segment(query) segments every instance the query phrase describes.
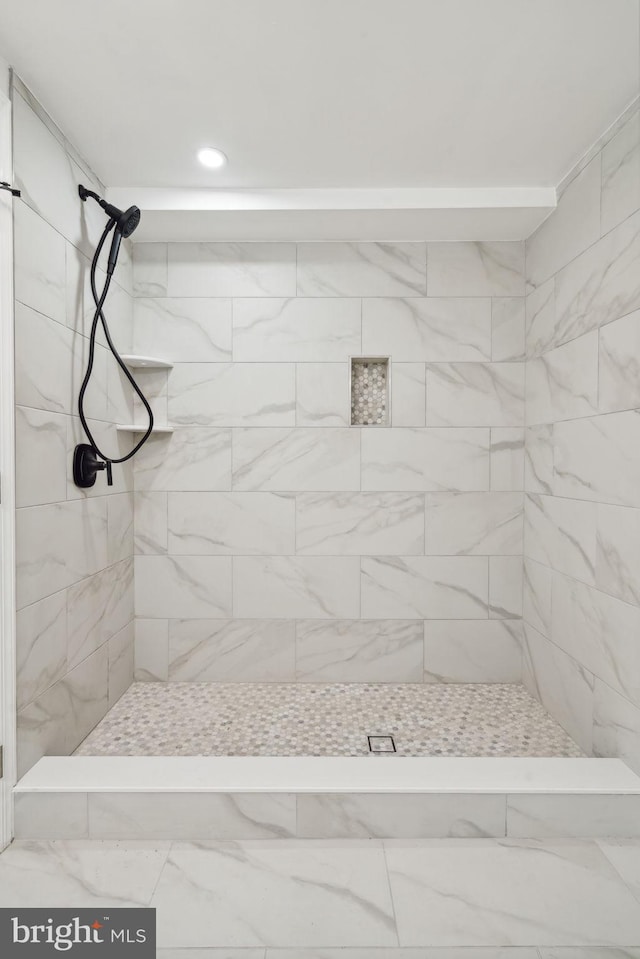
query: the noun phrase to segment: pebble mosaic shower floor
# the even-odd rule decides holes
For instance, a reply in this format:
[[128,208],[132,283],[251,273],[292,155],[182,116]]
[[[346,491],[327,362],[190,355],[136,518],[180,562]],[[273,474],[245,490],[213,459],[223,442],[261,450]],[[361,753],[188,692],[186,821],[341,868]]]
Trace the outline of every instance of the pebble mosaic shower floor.
[[134,683],[75,752],[80,755],[157,755],[346,756],[369,755],[368,736],[393,735],[398,756],[545,756],[578,757],[584,754],[536,700],[521,685],[343,684],[224,684],[188,683]]

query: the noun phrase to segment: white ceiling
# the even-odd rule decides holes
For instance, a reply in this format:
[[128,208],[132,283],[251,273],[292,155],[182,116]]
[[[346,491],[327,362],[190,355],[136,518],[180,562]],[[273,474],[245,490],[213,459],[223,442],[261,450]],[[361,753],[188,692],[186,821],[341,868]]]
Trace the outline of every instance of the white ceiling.
[[[363,188],[556,186],[574,163],[636,96],[639,85],[639,0],[102,0],[0,0],[0,50],[109,187]],[[226,152],[230,163],[222,173],[207,172],[194,161],[195,150],[206,143]]]

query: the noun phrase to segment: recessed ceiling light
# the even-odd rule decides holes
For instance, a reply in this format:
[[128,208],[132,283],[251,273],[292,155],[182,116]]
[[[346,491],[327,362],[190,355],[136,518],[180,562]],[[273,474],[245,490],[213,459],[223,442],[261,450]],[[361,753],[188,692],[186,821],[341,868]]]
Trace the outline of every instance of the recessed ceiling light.
[[198,151],[197,156],[198,159],[203,166],[213,169],[217,169],[225,165],[227,161],[226,155],[216,148],[208,147],[204,147]]

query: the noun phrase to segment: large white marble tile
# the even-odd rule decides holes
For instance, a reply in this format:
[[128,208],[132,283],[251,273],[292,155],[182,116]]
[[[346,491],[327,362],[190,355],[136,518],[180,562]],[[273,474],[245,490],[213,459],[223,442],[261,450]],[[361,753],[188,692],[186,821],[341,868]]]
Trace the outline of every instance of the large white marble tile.
[[423,627],[420,621],[368,620],[299,620],[296,624],[296,680],[304,682],[358,682],[365,683],[388,682],[421,682],[423,677]]
[[67,656],[70,667],[74,666],[127,625],[134,616],[134,603],[133,561],[129,559],[105,569],[71,586],[67,592],[67,623],[68,635]]
[[597,512],[596,584],[598,588],[626,602],[640,605],[640,510],[636,509],[598,504]]
[[[71,413],[71,383],[76,377],[73,361],[74,348],[79,346],[78,339],[64,326],[16,301],[15,308],[15,362],[16,402],[26,407],[48,410],[59,413]],[[96,380],[100,382],[102,357],[98,349],[96,357]],[[76,385],[79,390],[81,381],[79,377]],[[95,403],[90,411],[96,413]]]
[[89,833],[92,839],[191,839],[195,840],[218,839],[276,839],[296,836],[296,796],[284,793],[273,794],[261,793],[252,794],[214,793],[186,793],[177,791],[158,793],[90,793],[88,797]]
[[491,429],[490,435],[491,447],[491,490],[499,492],[522,491],[524,487],[524,442],[525,430],[520,427],[499,427]]
[[361,351],[361,309],[359,299],[335,298],[330,299],[295,297],[286,299],[253,297],[235,299],[233,305],[233,357],[236,362],[276,361],[283,362],[340,362]]
[[13,116],[14,167],[16,184],[21,189],[23,200],[61,234],[89,255],[93,252],[105,225],[104,214],[95,203],[79,203],[78,184],[82,183],[100,193],[105,192],[98,180],[77,162],[77,158],[54,125],[44,122],[18,91],[12,98]]
[[134,301],[134,330],[133,345],[135,353],[154,356],[174,362],[223,362],[231,359],[232,335],[232,300],[225,298],[178,297],[174,298],[141,298]]
[[108,693],[109,709],[115,704],[131,685],[134,679],[135,665],[135,645],[134,622],[132,619],[125,627],[108,640],[109,667]]
[[357,618],[360,614],[360,563],[358,557],[263,557],[235,556],[233,562],[233,614],[239,617],[264,619],[271,618]]
[[533,287],[539,287],[545,281],[600,238],[600,212],[601,158],[599,154],[571,181],[561,196],[556,209],[526,242],[527,283]]
[[318,428],[272,429],[247,428],[233,430],[233,490],[347,491],[360,489],[360,431],[346,428]]
[[63,590],[35,604],[25,607],[17,612],[16,621],[16,644],[17,674],[16,689],[18,710],[23,707],[64,675],[66,671],[67,632],[66,595]]
[[15,841],[0,857],[0,902],[3,907],[57,907],[94,908],[148,906],[168,853],[169,844],[165,842],[130,842],[125,845],[117,842],[98,842],[86,840],[51,841]]
[[167,293],[167,262],[168,256],[166,243],[133,243],[133,294],[138,297],[164,297]]
[[555,277],[552,278],[530,292],[525,299],[526,354],[529,359],[539,356],[554,345],[554,338],[556,330],[555,313]]
[[15,409],[16,507],[27,507],[57,502],[66,499],[67,471],[67,418],[61,414],[18,406]]
[[424,363],[394,363],[392,364],[391,385],[391,422],[394,427],[423,427],[425,423],[426,395],[426,372]]
[[524,425],[524,406],[525,384],[523,363],[446,363],[426,366],[426,423],[431,426],[495,426],[515,427]]
[[213,554],[295,554],[296,534],[296,506],[294,496],[265,492],[199,493],[193,492],[181,493],[173,492],[168,494],[168,551],[172,554],[200,555]]
[[168,628],[169,667],[168,678],[173,681],[211,682],[295,682],[295,624],[293,620],[234,620],[170,619]]
[[24,202],[17,199],[14,203],[15,285],[15,296],[18,301],[62,324],[66,323],[66,288],[65,239]]
[[231,614],[231,559],[227,557],[197,556],[149,556],[135,556],[135,606],[137,615],[149,618],[180,618],[184,617],[225,618]]
[[53,792],[41,793],[16,793],[14,795],[14,839],[41,839],[48,840],[88,838],[88,806],[86,793]]
[[523,665],[523,681],[529,692],[537,698],[553,717],[569,734],[587,754],[591,754],[593,739],[592,723],[594,706],[594,676],[557,646],[550,642],[526,622],[524,626]]
[[599,407],[602,412],[609,412],[628,409],[634,409],[640,406],[640,310],[637,310],[601,328],[599,332]]
[[297,494],[295,520],[297,553],[314,555],[424,554],[424,496],[419,494],[383,493],[349,493],[315,494]]
[[522,631],[520,622],[508,620],[461,620],[424,621],[424,681],[434,683],[514,683],[522,681]]
[[551,639],[601,680],[629,699],[640,703],[640,645],[637,640],[640,633],[640,607],[630,605],[593,588],[557,573],[553,575]]
[[166,553],[168,548],[168,492],[135,492],[134,497],[134,554],[159,554]]
[[507,795],[507,835],[515,837],[533,837],[537,838],[556,837],[566,838],[573,837],[631,837],[640,835],[640,795]]
[[477,554],[481,555],[498,554],[516,556],[522,554],[523,502],[522,492],[489,492],[467,493],[426,493],[426,542],[425,551],[427,555]]
[[557,345],[583,333],[615,320],[640,307],[640,213],[635,213],[570,263],[556,275],[555,287],[556,315],[556,328],[553,345]]
[[488,429],[459,428],[447,429],[424,429],[395,428],[386,430],[362,430],[362,488],[366,490],[415,490],[488,490],[490,482],[490,435]]
[[525,431],[525,488],[528,492],[537,493],[551,494],[553,487],[553,426],[548,424],[538,426],[528,427]]
[[320,242],[298,244],[297,267],[297,293],[301,296],[424,296],[426,292],[426,245],[422,243],[360,243]]
[[525,556],[588,583],[593,583],[595,575],[597,510],[595,504],[583,501],[529,493],[525,498]]
[[552,569],[525,556],[524,562],[523,581],[523,618],[539,632],[549,638],[551,630]]
[[640,506],[640,410],[634,410],[603,415],[559,423],[554,426],[554,494],[626,506]]
[[[349,363],[307,363],[296,364],[296,426],[350,426]],[[395,377],[397,368],[393,371]]]
[[620,758],[635,771],[640,773],[640,706],[633,704],[627,699],[596,678],[594,694],[593,729],[593,752],[595,756],[614,756]]
[[365,298],[362,305],[362,320],[363,352],[368,355],[390,355],[394,362],[426,362],[487,360],[491,358],[491,301],[487,298],[457,297],[453,295],[447,298]]
[[596,843],[634,894],[640,901],[640,846],[637,841],[633,842],[628,841],[602,838]]
[[444,840],[419,843],[388,841],[385,846],[400,942],[405,946],[436,943],[440,946],[517,945],[632,945],[639,940],[640,912],[638,904],[596,844],[567,841],[513,840]]
[[524,292],[524,243],[516,241],[510,242],[440,242],[428,244],[427,270],[427,287],[429,296],[522,296]]
[[[382,846],[372,841],[333,842],[270,840],[241,842],[174,843],[152,901],[158,916],[158,944],[165,946],[286,946],[292,948],[307,946],[386,946],[398,944]],[[247,913],[247,902],[254,906]]]
[[302,838],[326,838],[345,839],[378,837],[383,838],[443,838],[500,837],[505,835],[505,797],[500,795],[432,794],[428,795],[412,794],[303,794],[298,797],[298,835]]
[[127,558],[131,558],[134,552],[134,495],[130,492],[126,492],[108,496],[107,503],[108,538],[108,563],[111,565]]
[[199,363],[178,364],[169,374],[168,404],[168,418],[171,423],[205,427],[218,426],[293,426],[295,422],[295,366],[291,364],[269,363],[236,363],[221,364]]
[[231,431],[227,429],[192,427],[181,427],[172,434],[152,437],[136,457],[134,469],[136,491],[204,491],[227,490],[231,489]]
[[106,643],[18,713],[17,721],[18,763],[18,777],[22,776],[42,755],[69,755],[105,715],[108,708],[108,651]]
[[168,271],[167,292],[169,296],[225,297],[268,296],[294,296],[296,292],[296,251],[294,243],[192,243],[168,243]]
[[135,621],[134,677],[136,681],[167,681],[169,669],[169,620],[145,619],[137,617]]
[[98,571],[107,565],[107,505],[105,497],[88,500],[79,500],[17,510],[16,527],[17,607],[21,608]]
[[491,360],[496,361],[515,361],[524,359],[526,350],[526,343],[525,300],[523,296],[517,297],[493,297],[492,302],[492,309]]
[[221,363],[231,358],[231,300],[222,298],[174,297],[170,298],[139,298],[134,301],[134,324],[133,347],[135,352],[147,356],[156,356],[175,363]]
[[601,232],[606,233],[640,208],[640,112],[636,111],[617,134],[607,143],[602,152]]
[[486,557],[364,557],[362,561],[362,616],[379,619],[476,619],[487,615],[488,591],[488,561]]
[[135,352],[148,356],[157,356],[175,363],[222,363],[231,358],[231,300],[223,298],[174,297],[155,299],[139,298],[134,301],[134,329],[133,344]]
[[526,418],[529,425],[553,423],[557,421],[592,415],[598,411],[598,332],[593,331],[575,339],[528,362],[526,376]]
[[501,555],[489,556],[489,617],[493,619],[513,619],[522,617],[523,573],[523,564],[521,558]]

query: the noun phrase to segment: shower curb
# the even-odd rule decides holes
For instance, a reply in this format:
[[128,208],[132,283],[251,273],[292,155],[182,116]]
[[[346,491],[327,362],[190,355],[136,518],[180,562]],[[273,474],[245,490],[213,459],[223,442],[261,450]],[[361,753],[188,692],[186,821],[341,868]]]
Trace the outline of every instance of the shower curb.
[[360,757],[71,757],[43,757],[15,787],[15,838],[170,839],[183,840],[318,839],[502,838],[506,839],[640,837],[640,778],[619,759],[454,758]]

